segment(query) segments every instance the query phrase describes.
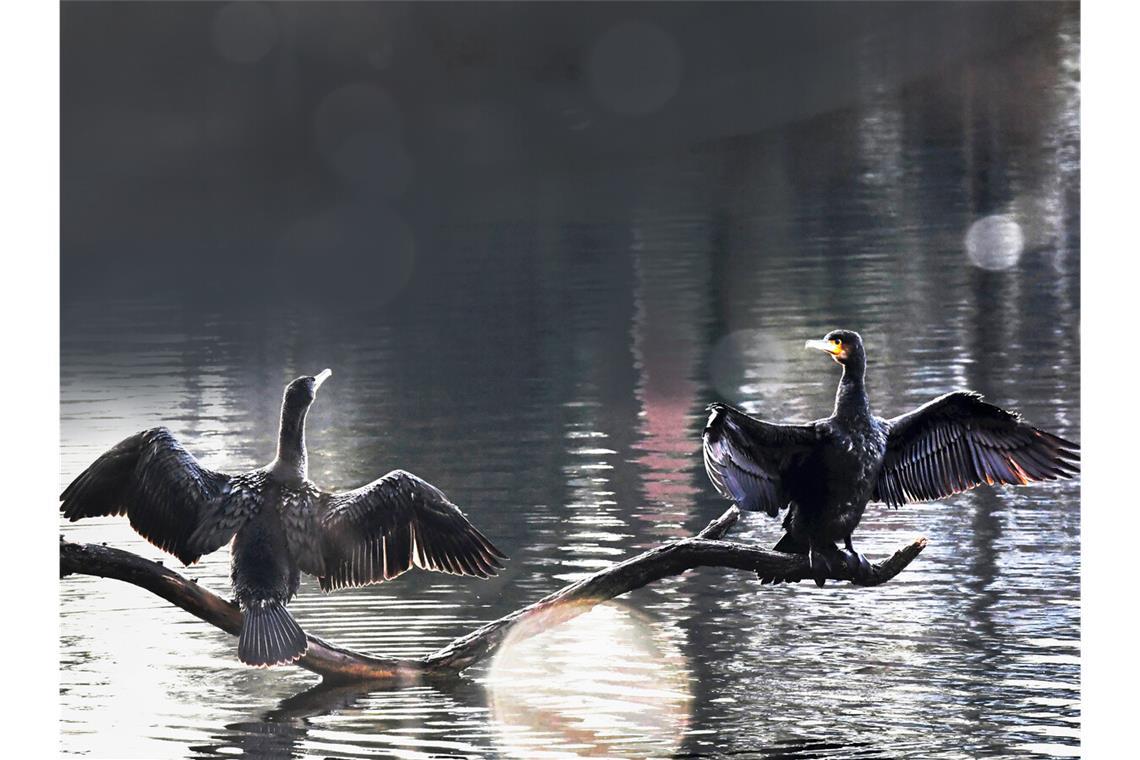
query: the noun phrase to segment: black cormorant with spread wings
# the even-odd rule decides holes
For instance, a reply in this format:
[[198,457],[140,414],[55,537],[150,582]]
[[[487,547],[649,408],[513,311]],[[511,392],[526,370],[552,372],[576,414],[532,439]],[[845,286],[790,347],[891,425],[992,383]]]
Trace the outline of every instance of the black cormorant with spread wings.
[[835,542],[842,539],[846,547],[841,556],[857,579],[867,578],[870,568],[867,559],[853,549],[851,536],[870,500],[897,507],[905,503],[935,500],[985,484],[1024,484],[1072,477],[1079,469],[1079,445],[1028,425],[1018,415],[984,402],[976,392],[950,392],[898,417],[885,419],[873,416],[864,383],[866,358],[860,334],[839,329],[804,345],[830,354],[843,368],[832,416],[805,424],[773,424],[721,403],[713,403],[703,435],[705,469],[717,490],[745,510],[764,511],[773,516],[786,507],[785,534],[774,549],[791,553],[807,554],[816,584],[823,586],[832,560],[841,558]]
[[317,576],[324,591],[387,581],[414,567],[483,578],[496,574],[504,556],[440,490],[410,473],[396,470],[363,487],[343,493],[323,492],[308,479],[304,430],[307,413],[321,384],[332,374],[328,369],[316,375],[297,378],[286,387],[282,406],[277,457],[267,466],[235,476],[202,468],[167,429],[159,427],[132,435],[101,456],[73,481],[61,495],[61,511],[67,519],[126,514],[133,528],[148,540],[188,565],[232,540],[232,583],[244,618],[237,651],[242,662],[260,667],[298,660],[307,649],[306,636],[285,606],[298,589],[300,571]]

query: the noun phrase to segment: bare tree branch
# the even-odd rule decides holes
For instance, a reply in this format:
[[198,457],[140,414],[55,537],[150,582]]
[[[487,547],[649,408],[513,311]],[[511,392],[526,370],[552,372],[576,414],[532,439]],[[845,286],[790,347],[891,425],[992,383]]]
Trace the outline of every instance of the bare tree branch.
[[[699,567],[723,567],[755,572],[762,576],[792,582],[811,577],[806,557],[720,540],[739,519],[739,511],[734,505],[694,537],[674,540],[585,577],[544,598],[457,639],[441,649],[421,658],[405,659],[376,656],[342,648],[310,635],[308,651],[296,664],[318,674],[330,682],[364,681],[411,682],[455,677],[467,667],[493,654],[511,630],[515,636],[529,637],[582,614],[598,604],[654,582]],[[60,577],[75,573],[118,579],[142,587],[232,635],[240,634],[241,614],[237,606],[162,565],[122,550],[102,546],[65,542],[60,538]],[[874,566],[869,586],[884,583],[902,571],[927,546],[925,538],[917,538]],[[831,563],[835,566],[828,578],[838,581],[855,581],[843,563]]]

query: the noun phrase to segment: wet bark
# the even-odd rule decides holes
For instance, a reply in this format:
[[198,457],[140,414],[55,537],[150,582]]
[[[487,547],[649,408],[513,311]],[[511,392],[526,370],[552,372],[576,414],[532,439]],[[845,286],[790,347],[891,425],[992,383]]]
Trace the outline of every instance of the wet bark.
[[[579,615],[596,605],[649,584],[702,566],[744,570],[791,583],[811,577],[806,557],[720,540],[740,517],[735,505],[693,537],[671,541],[579,580],[534,603],[487,624],[422,658],[389,658],[349,650],[310,635],[308,651],[295,664],[322,676],[328,682],[379,681],[408,684],[424,680],[453,678],[472,665],[492,655],[509,633],[527,638]],[[205,621],[235,636],[241,632],[241,614],[237,606],[163,565],[125,551],[104,546],[66,542],[60,538],[60,575],[81,574],[118,579],[144,588]],[[886,582],[903,570],[926,546],[925,538],[918,538],[872,566],[871,580],[863,585],[876,585]],[[854,580],[843,563],[835,563],[830,580],[850,581]]]

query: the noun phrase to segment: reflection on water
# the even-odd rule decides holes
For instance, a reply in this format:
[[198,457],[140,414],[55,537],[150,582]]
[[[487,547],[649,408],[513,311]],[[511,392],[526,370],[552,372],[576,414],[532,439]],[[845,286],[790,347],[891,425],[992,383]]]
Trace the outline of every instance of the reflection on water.
[[[325,488],[351,487],[399,465],[440,485],[511,558],[505,573],[488,582],[411,573],[393,583],[325,597],[308,578],[292,607],[307,630],[347,646],[394,655],[418,655],[632,552],[698,529],[725,507],[707,484],[696,445],[707,402],[722,398],[774,419],[810,419],[831,409],[836,370],[798,347],[838,325],[862,331],[870,354],[869,386],[877,412],[890,416],[952,389],[970,387],[1067,437],[1079,440],[1079,281],[1076,18],[1054,38],[1032,40],[1000,58],[900,91],[867,84],[860,106],[765,133],[631,163],[590,164],[440,198],[429,223],[415,226],[415,265],[401,295],[366,308],[321,302],[278,309],[145,298],[70,301],[62,313],[62,480],[67,481],[115,441],[147,426],[164,423],[209,467],[238,472],[272,458],[281,388],[293,376],[331,365],[336,372],[310,414],[311,475]],[[921,532],[931,545],[906,573],[882,588],[766,586],[743,574],[707,570],[666,580],[515,649],[454,683],[396,690],[320,689],[298,669],[250,670],[237,664],[234,640],[133,587],[91,577],[61,582],[62,749],[70,753],[123,757],[525,755],[533,749],[613,755],[739,753],[775,757],[1011,756],[1076,754],[1079,728],[1079,485],[1069,482],[999,492],[981,491],[893,511],[871,507],[859,531],[861,549],[880,555]],[[160,559],[120,518],[62,525],[69,540],[102,541]],[[228,552],[223,549],[186,572],[211,588],[228,594]],[[769,545],[780,533],[776,521],[748,514],[733,537]]]

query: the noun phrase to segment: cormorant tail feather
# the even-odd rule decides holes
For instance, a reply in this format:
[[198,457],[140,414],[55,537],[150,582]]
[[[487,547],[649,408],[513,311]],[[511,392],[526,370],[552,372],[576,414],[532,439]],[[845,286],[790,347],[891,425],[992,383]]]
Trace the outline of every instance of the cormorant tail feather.
[[307,651],[307,636],[283,604],[275,599],[257,601],[249,605],[242,605],[243,623],[238,646],[238,658],[245,664],[260,667],[291,663],[301,657]]

